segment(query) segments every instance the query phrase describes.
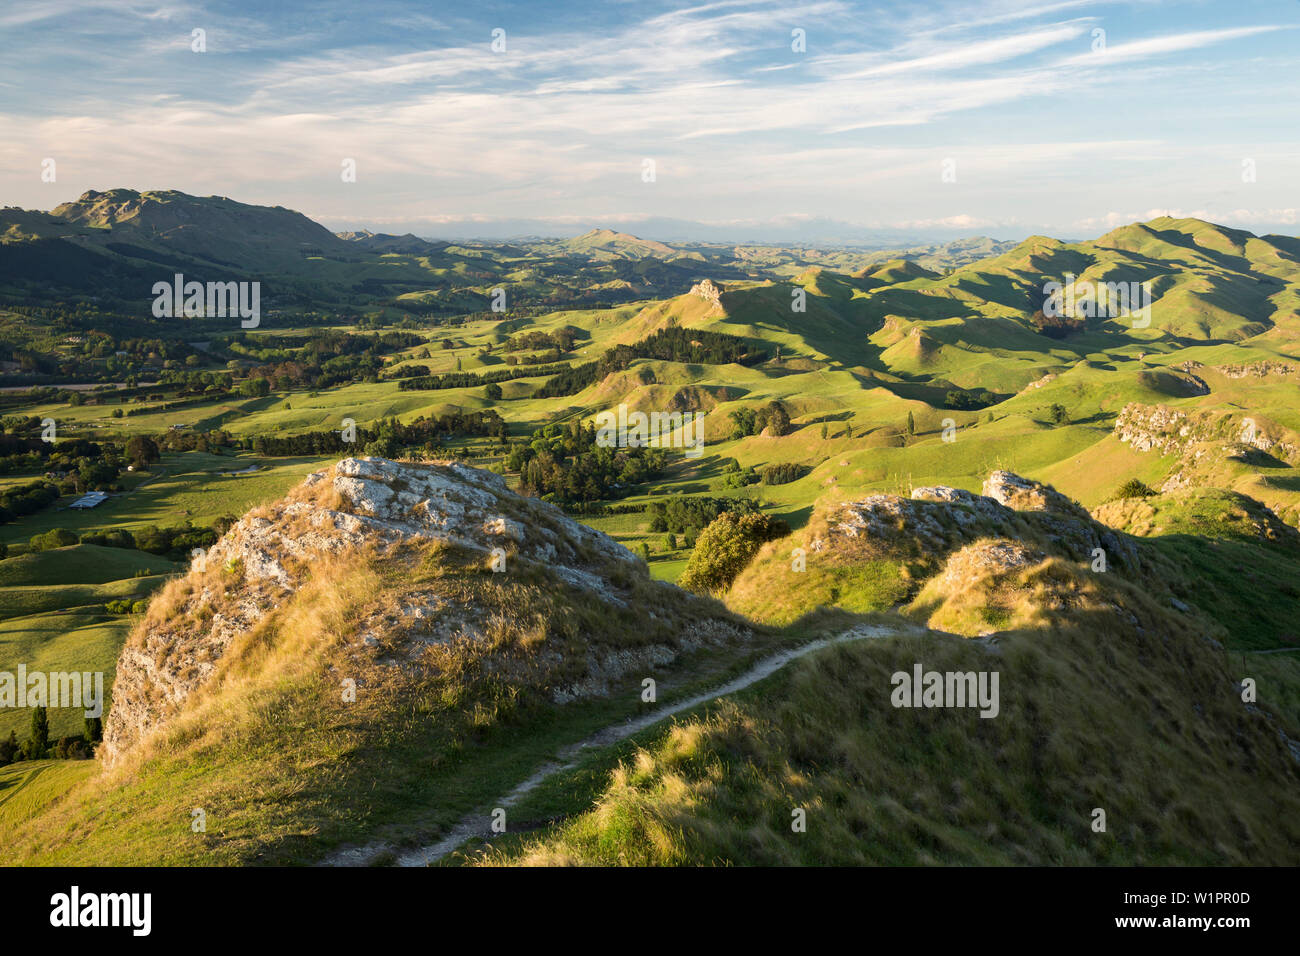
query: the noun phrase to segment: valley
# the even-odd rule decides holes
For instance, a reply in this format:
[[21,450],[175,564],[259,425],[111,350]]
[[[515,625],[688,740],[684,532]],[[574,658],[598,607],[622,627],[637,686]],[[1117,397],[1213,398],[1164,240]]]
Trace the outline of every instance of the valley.
[[[333,233],[292,210],[164,191],[112,189],[41,211],[0,209],[0,670],[102,670],[111,700],[100,740],[75,709],[49,708],[46,749],[0,765],[0,817],[7,860],[32,864],[845,865],[1294,864],[1300,751],[1300,240],[1166,216],[1085,239],[969,240],[904,249],[802,248],[652,241],[602,228],[576,238],[454,243],[364,232]],[[998,672],[996,717],[969,708],[891,706],[891,675]],[[185,280],[257,284],[261,315],[158,314],[152,287]],[[1150,311],[1110,314],[1085,293],[1109,283],[1139,290]],[[26,740],[34,708],[0,707],[0,739]],[[655,442],[607,441],[602,426],[654,421]],[[94,490],[108,496],[92,508],[71,505]]]

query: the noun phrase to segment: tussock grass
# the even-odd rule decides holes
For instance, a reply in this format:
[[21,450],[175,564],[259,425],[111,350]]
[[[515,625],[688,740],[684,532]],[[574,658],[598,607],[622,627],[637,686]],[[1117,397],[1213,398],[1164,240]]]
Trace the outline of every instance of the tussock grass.
[[[1025,629],[1000,634],[998,655],[973,642],[933,637],[854,643],[813,654],[771,678],[666,731],[611,772],[591,809],[541,834],[481,854],[475,862],[492,865],[813,865],[1284,864],[1300,861],[1299,772],[1268,718],[1244,708],[1220,656],[1198,635],[1169,628],[1139,632],[1116,617],[1087,608],[1049,630]],[[999,670],[1002,710],[991,720],[961,708],[896,709],[890,704],[891,674],[920,662],[929,671]],[[791,832],[791,812],[806,810],[807,833]],[[1107,832],[1092,832],[1092,810],[1106,810]]]

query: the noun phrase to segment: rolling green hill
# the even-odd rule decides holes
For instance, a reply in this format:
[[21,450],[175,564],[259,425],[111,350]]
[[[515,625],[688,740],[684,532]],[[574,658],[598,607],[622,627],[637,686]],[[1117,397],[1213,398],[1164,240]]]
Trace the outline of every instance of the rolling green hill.
[[[1300,558],[1300,242],[1183,218],[1134,223],[1092,240],[967,241],[907,250],[813,249],[656,242],[601,228],[575,239],[448,243],[363,232],[334,235],[295,212],[167,191],[109,190],[42,213],[0,210],[0,321],[4,494],[38,482],[61,482],[57,501],[0,512],[0,665],[104,671],[116,710],[96,773],[36,763],[0,768],[0,822],[14,821],[13,852],[28,862],[152,862],[796,863],[1294,863],[1295,740],[1300,739],[1300,635],[1294,623]],[[268,288],[263,326],[249,336],[207,320],[159,323],[139,304],[156,272],[258,277]],[[888,676],[913,664],[1002,671],[1002,716],[899,710],[888,705]],[[244,518],[193,568],[129,548],[28,549],[34,534],[210,525],[227,515]],[[578,438],[618,405],[647,413],[703,413],[700,456],[584,446]],[[785,523],[739,558],[734,581],[711,596],[689,595],[671,584],[710,555],[703,529],[724,509]],[[1150,322],[1087,307],[1089,287],[1136,282],[1151,292]],[[191,841],[183,809],[198,800],[223,826]],[[509,803],[510,834],[480,842],[484,810]],[[125,471],[126,441],[148,437],[160,456]],[[99,483],[110,497],[92,511],[69,510],[74,494]],[[109,614],[106,602],[153,595],[147,615]],[[0,735],[27,733],[30,710],[0,713]],[[490,410],[505,423],[476,431],[451,423]],[[410,441],[391,432],[442,416],[447,423]],[[79,733],[80,714],[51,712],[54,734]],[[638,696],[646,675],[659,681],[661,711]],[[355,673],[366,694],[340,701],[340,680]],[[1050,282],[1076,307],[1048,316]],[[807,811],[807,839],[792,840],[791,810]],[[484,567],[493,544],[506,551],[507,574]],[[738,348],[710,353],[713,332],[741,339]],[[368,345],[365,362],[321,348]],[[343,445],[347,421],[376,438]],[[1105,836],[1088,827],[1097,806],[1112,822]],[[1257,681],[1258,700],[1241,700],[1242,679]],[[672,351],[637,349],[656,334]]]

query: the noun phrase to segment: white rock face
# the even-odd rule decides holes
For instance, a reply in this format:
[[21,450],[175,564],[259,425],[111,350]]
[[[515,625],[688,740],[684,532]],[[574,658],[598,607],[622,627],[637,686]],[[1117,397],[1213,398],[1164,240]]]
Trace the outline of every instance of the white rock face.
[[[608,536],[571,520],[552,504],[514,494],[499,475],[455,463],[415,464],[372,458],[348,458],[328,470],[312,474],[289,497],[243,517],[190,568],[191,592],[169,620],[147,624],[128,641],[119,658],[111,711],[106,722],[103,755],[110,764],[136,740],[166,720],[171,710],[211,676],[226,648],[301,586],[314,559],[374,547],[382,552],[401,544],[440,541],[484,556],[485,567],[493,552],[508,554],[507,562],[537,562],[589,600],[617,609],[628,606],[611,576],[647,577],[642,561]],[[431,642],[481,634],[484,623],[474,607],[452,606],[433,593],[405,597],[393,616],[422,626],[421,640]],[[214,596],[204,583],[217,570],[238,581],[215,609],[207,602]],[[378,641],[358,634],[357,645],[373,647]]]

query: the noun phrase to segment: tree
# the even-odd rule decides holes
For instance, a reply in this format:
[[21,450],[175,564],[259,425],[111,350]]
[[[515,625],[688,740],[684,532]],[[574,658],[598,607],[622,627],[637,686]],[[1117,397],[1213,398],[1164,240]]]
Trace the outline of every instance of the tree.
[[907,417],[907,422],[906,431],[909,436],[914,436],[916,432],[915,422],[913,412],[909,409]]
[[239,390],[242,397],[263,397],[268,395],[271,389],[270,382],[265,378],[260,376],[247,379],[242,383]]
[[822,440],[826,440],[828,436],[828,426],[826,423],[822,423],[820,431],[820,436]]
[[49,745],[49,726],[47,712],[45,706],[38,706],[33,711],[30,736],[26,746],[28,759],[40,759],[44,757]]
[[720,513],[701,533],[679,583],[682,588],[701,594],[716,594],[726,589],[747,565],[764,543],[789,533],[788,526],[759,512],[740,514],[728,511]]
[[136,468],[146,467],[150,463],[160,460],[161,456],[158,446],[154,440],[145,436],[137,435],[130,437],[125,446],[125,454]]
[[1061,425],[1069,423],[1069,416],[1068,411],[1064,405],[1056,403],[1049,408],[1049,417],[1053,424],[1057,425]]
[[98,717],[86,717],[84,720],[84,728],[83,735],[87,743],[92,746],[96,743],[102,741],[102,720]]
[[764,410],[766,414],[767,427],[771,429],[773,435],[779,437],[788,433],[790,429],[790,417],[783,405],[778,401],[773,401]]
[[13,762],[20,752],[20,746],[17,740],[15,732],[11,730],[8,738],[4,740],[0,740],[0,767]]
[[495,383],[488,383],[484,388],[485,396],[488,400],[496,401],[501,399],[503,394],[501,386]]

